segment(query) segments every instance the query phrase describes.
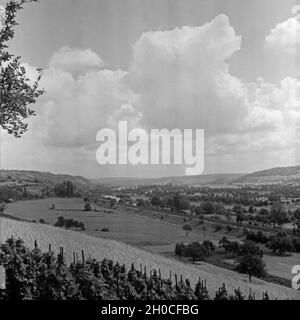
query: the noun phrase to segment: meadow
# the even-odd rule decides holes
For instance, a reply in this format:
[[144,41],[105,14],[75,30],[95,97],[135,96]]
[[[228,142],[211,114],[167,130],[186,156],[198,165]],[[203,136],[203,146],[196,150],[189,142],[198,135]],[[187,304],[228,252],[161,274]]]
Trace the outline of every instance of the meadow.
[[[20,201],[9,204],[5,213],[18,218],[32,221],[42,219],[47,223],[53,225],[59,216],[70,218],[83,222],[86,229],[84,233],[90,236],[103,239],[107,239],[119,241],[157,254],[161,254],[169,256],[174,254],[175,244],[178,242],[185,242],[211,240],[217,245],[220,238],[225,235],[229,239],[234,240],[238,240],[238,231],[233,231],[226,234],[224,230],[216,233],[214,229],[214,225],[205,224],[205,227],[192,221],[193,230],[187,238],[182,226],[184,217],[173,215],[163,214],[145,209],[141,212],[137,209],[129,207],[118,207],[114,210],[98,205],[92,205],[96,211],[83,211],[83,203],[82,199],[72,199],[52,198],[50,199]],[[264,260],[269,274],[275,276],[289,280],[292,278],[291,270],[294,265],[300,263],[300,254],[295,254],[280,257],[264,254]],[[100,231],[104,228],[108,228],[109,232]],[[55,210],[50,210],[50,206],[55,205]]]
[[209,293],[212,294],[224,283],[230,293],[236,288],[240,288],[243,293],[248,294],[251,290],[260,300],[263,292],[268,291],[270,298],[285,299],[295,299],[300,300],[300,292],[286,287],[266,282],[260,279],[254,278],[250,284],[247,276],[205,263],[200,263],[196,265],[185,264],[176,260],[167,258],[117,241],[92,237],[81,232],[70,231],[43,224],[15,221],[10,219],[0,218],[0,238],[1,242],[12,236],[22,238],[27,246],[33,248],[35,239],[42,251],[47,250],[50,243],[54,252],[59,253],[59,246],[63,246],[66,258],[70,263],[74,252],[80,253],[83,248],[86,256],[89,255],[98,259],[107,258],[124,263],[130,267],[133,261],[137,268],[146,266],[148,272],[154,269],[160,269],[163,277],[169,277],[171,271],[173,282],[175,273],[179,276],[182,274],[184,278],[189,278],[193,286],[200,277],[207,280],[207,285],[209,289]]

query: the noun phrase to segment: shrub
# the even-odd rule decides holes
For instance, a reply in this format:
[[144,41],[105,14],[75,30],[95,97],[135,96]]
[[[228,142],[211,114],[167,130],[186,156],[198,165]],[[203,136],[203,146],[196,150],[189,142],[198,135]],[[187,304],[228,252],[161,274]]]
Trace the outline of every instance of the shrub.
[[266,244],[270,239],[270,237],[266,235],[261,231],[255,232],[250,231],[246,231],[246,239],[249,240],[259,243]]
[[217,224],[215,227],[215,232],[217,232],[221,231],[223,227],[221,226],[223,225]]
[[275,236],[271,237],[270,241],[267,246],[268,248],[272,250],[273,254],[280,255],[281,255],[287,252],[292,252],[295,250],[292,240],[290,239],[286,236],[282,234],[278,234]]
[[60,216],[56,222],[55,225],[57,227],[65,227],[66,229],[70,229],[72,228],[81,230],[85,230],[85,226],[84,226],[83,222],[81,222],[71,219],[65,219],[64,217]]
[[233,228],[231,225],[227,225],[226,228],[227,231],[230,232],[234,229]]
[[92,211],[92,208],[90,203],[88,202],[87,201],[84,205],[84,211]]

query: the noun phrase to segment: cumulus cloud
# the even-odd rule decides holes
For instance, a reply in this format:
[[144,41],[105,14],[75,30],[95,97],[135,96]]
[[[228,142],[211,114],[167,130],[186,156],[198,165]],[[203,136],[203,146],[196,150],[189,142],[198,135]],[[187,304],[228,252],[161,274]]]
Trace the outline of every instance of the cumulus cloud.
[[46,88],[47,92],[43,98],[45,102],[39,113],[41,122],[39,125],[42,129],[44,133],[44,143],[55,146],[73,147],[87,145],[94,142],[97,131],[102,128],[111,125],[110,117],[119,110],[122,111],[124,105],[128,104],[135,96],[122,84],[121,80],[124,76],[124,72],[120,70],[116,71],[106,70],[92,71],[79,77],[75,77],[70,73],[59,69],[51,68],[46,70],[43,78],[42,85]]
[[[90,157],[94,157],[94,150],[91,146],[95,141],[97,131],[103,127],[116,126],[118,120],[128,120],[131,127],[160,128],[194,128],[205,129],[206,139],[206,151],[208,155],[250,154],[284,149],[295,150],[299,147],[300,109],[300,80],[289,75],[277,83],[266,82],[263,78],[251,83],[244,82],[230,73],[230,59],[241,47],[241,36],[236,34],[226,15],[220,15],[202,26],[195,27],[187,26],[166,31],[151,31],[143,33],[133,47],[133,56],[128,71],[103,69],[104,63],[96,53],[89,49],[84,50],[65,47],[52,55],[48,67],[44,70],[41,84],[46,90],[46,94],[39,99],[38,116],[32,121],[28,137],[40,142],[50,150],[61,148],[70,156],[70,150],[86,150]],[[290,52],[299,46],[299,28],[299,21],[294,17],[285,22],[278,24],[266,39],[266,46],[273,50],[284,47]],[[33,70],[29,65],[27,70]]]
[[279,23],[271,30],[269,35],[266,36],[265,41],[265,45],[268,50],[282,51],[283,52],[294,56],[299,55],[300,43],[300,17],[298,13],[300,11],[298,6],[293,8],[292,13],[297,15],[283,22]]
[[49,65],[50,67],[64,70],[68,72],[75,73],[79,73],[83,72],[85,73],[92,69],[99,68],[103,67],[104,64],[101,58],[94,52],[90,49],[86,49],[84,50],[76,48],[71,48],[66,46],[61,48],[58,52],[54,53],[50,60]]
[[[228,60],[240,49],[241,37],[235,34],[226,15],[220,15],[211,21],[200,27],[184,27],[166,31],[147,32],[142,34],[133,47],[133,58],[128,71],[99,69],[103,63],[101,58],[90,49],[82,50],[64,47],[51,57],[48,68],[44,72],[41,85],[48,91],[42,98],[43,105],[39,110],[40,121],[36,129],[46,145],[72,147],[88,145],[93,142],[97,131],[105,126],[115,126],[119,120],[128,120],[131,127],[142,126],[148,128],[205,128],[209,151],[217,152],[226,148],[254,148],[253,136],[256,136],[256,147],[261,148],[266,142],[270,147],[273,136],[273,145],[278,144],[278,137],[287,127],[289,132],[299,124],[299,81],[289,76],[278,85],[266,82],[262,78],[252,83],[245,83],[230,73]],[[79,66],[86,71],[78,75]]]
[[240,48],[241,37],[236,35],[229,23],[228,16],[220,15],[208,23],[199,27],[191,27],[187,26],[168,31],[145,32],[134,45],[134,56],[126,80],[131,88],[138,96],[136,104],[136,109],[143,114],[142,123],[147,126],[157,128],[163,127],[172,128],[204,128],[212,134],[218,132],[224,132],[236,130],[239,125],[239,120],[247,111],[243,104],[244,88],[240,80],[230,75],[228,59]]

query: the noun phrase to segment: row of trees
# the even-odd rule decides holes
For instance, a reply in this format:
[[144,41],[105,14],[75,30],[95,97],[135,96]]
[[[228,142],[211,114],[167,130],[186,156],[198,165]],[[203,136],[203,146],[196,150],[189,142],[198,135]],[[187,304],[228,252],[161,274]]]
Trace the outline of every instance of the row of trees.
[[288,235],[284,232],[279,232],[275,235],[272,236],[264,233],[260,231],[256,232],[252,231],[247,231],[246,234],[246,239],[249,240],[259,243],[264,244],[267,248],[271,249],[273,254],[278,255],[282,255],[288,252],[300,252],[300,239],[297,237],[292,237]]
[[166,208],[172,211],[176,211],[179,212],[183,210],[189,210],[191,206],[189,201],[186,196],[184,196],[179,193],[175,193],[172,197],[165,197],[153,196],[151,199],[151,205],[156,207],[165,208]]
[[[255,299],[254,295],[245,296],[238,287],[231,295],[223,284],[211,298],[206,283],[200,278],[193,289],[189,280],[175,277],[175,283],[170,279],[162,278],[160,272],[152,271],[149,277],[145,269],[137,270],[133,264],[128,271],[124,265],[105,259],[101,261],[90,258],[86,260],[83,253],[81,262],[77,259],[75,253],[73,264],[67,265],[62,248],[56,257],[49,247],[49,252],[43,252],[36,246],[32,251],[26,247],[21,239],[10,238],[0,246],[0,263],[6,270],[6,290],[0,290],[1,299],[16,300],[26,299],[69,300],[79,300],[86,299],[90,300],[117,299],[186,300],[240,300]],[[268,293],[264,293],[262,299],[269,299]]]
[[70,198],[74,197],[74,186],[72,182],[68,181],[64,181],[61,183],[59,183],[54,186],[54,192],[56,196],[61,197],[65,197]]

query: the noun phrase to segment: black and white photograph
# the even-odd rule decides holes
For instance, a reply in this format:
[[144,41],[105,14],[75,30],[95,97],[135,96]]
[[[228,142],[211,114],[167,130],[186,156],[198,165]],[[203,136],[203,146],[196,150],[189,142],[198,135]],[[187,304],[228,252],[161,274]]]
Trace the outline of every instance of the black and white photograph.
[[[169,320],[175,315],[196,315],[204,301],[234,301],[300,300],[300,0],[0,0],[0,305],[7,302],[67,300],[79,306],[79,300],[96,301],[98,319],[134,318],[139,312],[148,315],[163,314]],[[143,312],[131,303],[147,300],[147,307]]]

